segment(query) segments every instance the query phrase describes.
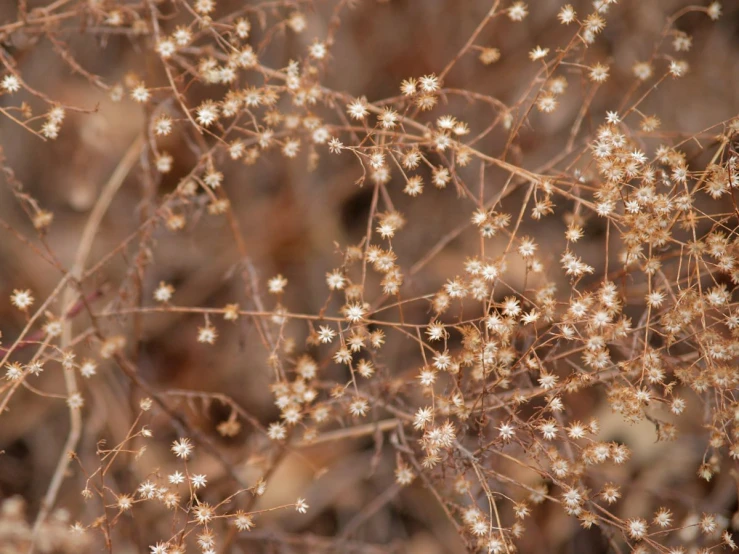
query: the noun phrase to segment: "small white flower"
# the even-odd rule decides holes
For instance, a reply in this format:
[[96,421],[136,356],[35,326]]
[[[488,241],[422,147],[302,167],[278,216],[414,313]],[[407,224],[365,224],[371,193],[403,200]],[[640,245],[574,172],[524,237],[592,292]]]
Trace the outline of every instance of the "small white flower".
[[434,365],[438,370],[443,371],[447,370],[451,365],[452,360],[451,356],[448,351],[441,352],[443,353],[437,354],[434,358]]
[[280,294],[284,292],[284,289],[288,282],[286,278],[279,274],[269,279],[268,284],[268,289],[271,294]]
[[21,365],[17,362],[13,362],[6,365],[6,373],[5,378],[10,381],[16,381],[20,380],[23,376],[23,369]]
[[44,123],[41,129],[41,133],[47,138],[52,140],[57,138],[59,133],[60,128],[58,124],[54,122],[49,120]]
[[300,150],[300,139],[289,139],[284,143],[282,150],[283,155],[289,158],[295,158]]
[[671,404],[671,410],[673,414],[679,415],[685,410],[686,404],[685,400],[682,398],[676,397],[678,398],[674,398]]
[[239,67],[243,68],[247,68],[252,67],[257,64],[258,59],[256,55],[251,46],[247,45],[237,54],[236,58],[236,62]]
[[586,433],[585,427],[579,422],[573,422],[570,426],[567,431],[568,435],[571,439],[579,439],[584,437]]
[[657,291],[653,291],[646,296],[647,305],[654,308],[659,308],[662,304],[665,298],[664,293]]
[[430,341],[436,341],[441,340],[447,336],[447,333],[445,329],[444,325],[438,322],[432,322],[428,327],[426,333]]
[[574,21],[576,17],[576,13],[572,5],[568,4],[563,6],[558,15],[559,20],[564,24],[568,24]]
[[155,120],[154,127],[154,131],[157,136],[166,136],[171,133],[173,124],[171,119],[167,115],[162,115]]
[[214,344],[218,336],[216,329],[210,325],[206,325],[206,326],[198,328],[198,342],[212,345]]
[[168,549],[168,544],[165,542],[158,542],[154,545],[150,547],[151,554],[168,554],[169,550]]
[[400,464],[396,469],[395,472],[396,483],[402,486],[406,486],[410,484],[413,480],[415,476],[411,468],[404,464]]
[[716,1],[710,4],[707,10],[708,15],[713,21],[718,20],[722,13],[722,7],[720,2]]
[[321,343],[326,344],[331,343],[335,336],[336,336],[336,332],[328,326],[320,326],[318,333],[318,338]]
[[154,297],[157,302],[168,302],[171,298],[174,292],[174,288],[170,285],[162,281],[157,288],[154,293]]
[[526,237],[521,240],[521,243],[518,250],[520,255],[525,258],[529,258],[533,256],[537,248],[537,245],[530,238]]
[[602,83],[606,81],[609,74],[609,70],[608,66],[598,63],[590,68],[589,77],[591,81],[598,83]]
[[392,129],[397,123],[399,117],[396,111],[388,107],[386,107],[382,113],[377,117],[384,129]]
[[366,313],[366,309],[362,305],[357,303],[346,305],[343,310],[344,314],[349,321],[353,323],[357,323],[363,319]]
[[299,12],[295,12],[289,17],[288,24],[293,31],[297,33],[301,32],[305,29],[307,24],[305,16]]
[[277,441],[285,439],[287,434],[284,426],[279,423],[275,422],[269,425],[267,432],[269,439]]
[[312,58],[317,60],[321,60],[325,58],[328,50],[326,44],[322,42],[316,40],[309,48],[309,54]]
[[688,64],[683,60],[674,60],[670,62],[669,69],[670,74],[674,77],[681,77],[687,72],[688,68]]
[[47,323],[44,327],[45,333],[50,337],[55,337],[61,335],[62,331],[62,323],[57,320],[52,320]]
[[184,27],[178,27],[173,34],[173,37],[178,46],[184,47],[188,45],[192,39],[192,34],[190,30]]
[[80,393],[73,393],[67,400],[67,405],[72,409],[80,409],[84,403],[84,399]]
[[634,518],[627,521],[627,530],[628,534],[631,538],[635,540],[639,540],[643,538],[646,534],[647,528],[647,522],[640,518]]
[[25,312],[34,302],[34,298],[30,290],[17,290],[16,288],[11,296],[11,303],[17,308]]
[[497,429],[499,430],[499,436],[505,441],[507,441],[514,437],[515,433],[515,427],[509,422],[501,424]]
[[419,378],[418,376],[420,382],[422,386],[428,387],[432,385],[436,380],[436,373],[428,368],[424,368],[420,373]]
[[529,52],[529,58],[534,61],[541,59],[547,56],[549,52],[549,48],[543,48],[537,45],[534,49]]
[[206,486],[207,482],[206,476],[202,474],[196,474],[190,477],[190,481],[192,484],[193,488],[197,489],[202,488]]
[[129,495],[123,494],[119,496],[118,495],[116,504],[121,511],[126,511],[130,509],[133,505],[133,498]]
[[366,100],[360,99],[354,100],[351,104],[347,105],[347,111],[350,116],[351,117],[356,120],[361,120],[365,118],[369,113],[367,106]]
[[508,10],[508,14],[509,18],[513,21],[519,22],[523,20],[527,16],[528,12],[526,4],[523,2],[515,2]]
[[188,459],[192,453],[193,447],[191,441],[187,438],[182,438],[174,442],[171,448],[172,452],[178,457],[184,459]]
[[340,270],[337,269],[329,273],[326,274],[326,278],[327,284],[330,290],[340,290],[344,288],[346,284],[346,279],[342,274]]
[[146,88],[143,84],[140,84],[134,88],[131,93],[131,96],[133,100],[139,103],[143,103],[147,102],[150,98],[151,94]]
[[557,428],[555,420],[549,420],[542,423],[539,427],[540,430],[545,439],[550,440],[554,439],[557,434]]
[[369,406],[366,400],[361,398],[357,398],[350,403],[349,410],[352,415],[356,417],[361,417],[365,416],[368,410]]
[[175,42],[169,39],[165,39],[160,41],[157,45],[156,49],[159,54],[163,59],[167,59],[171,57],[175,53],[176,49]]
[[247,531],[254,527],[253,517],[244,513],[237,512],[235,519],[234,518],[233,523],[239,531]]
[[0,84],[4,90],[10,93],[16,92],[21,89],[21,85],[20,80],[16,76],[12,74],[7,74],[2,80]]
[[333,137],[329,140],[328,145],[330,153],[335,154],[339,154],[342,150],[344,148],[344,144],[340,140],[335,137]]
[[[26,365],[26,370],[31,374],[36,376],[40,374],[43,370],[43,363],[39,360],[35,360]],[[83,367],[81,369],[83,376],[88,376],[82,370],[86,364],[83,364]],[[90,363],[92,362],[87,362]]]
[[58,125],[61,124],[64,119],[65,115],[65,109],[59,106],[54,107],[48,112],[47,117],[49,121],[54,123]]
[[157,157],[155,161],[157,170],[161,173],[168,173],[172,170],[174,159],[171,155],[166,153],[162,153]]
[[155,497],[157,493],[157,488],[154,484],[147,480],[138,487],[137,491],[142,498],[151,499]]
[[215,9],[215,0],[197,0],[194,7],[196,12],[202,15],[207,15]]
[[414,428],[419,429],[423,429],[426,425],[432,421],[433,417],[433,412],[431,407],[426,407],[422,408],[419,408],[416,413],[414,419]]
[[181,472],[177,471],[169,475],[168,478],[170,484],[179,484],[183,483],[185,479],[184,475]]
[[436,92],[439,88],[439,80],[437,76],[433,74],[423,76],[419,80],[419,85],[422,91],[428,93]]
[[251,30],[251,26],[250,22],[246,19],[241,18],[236,21],[235,29],[238,37],[242,40],[248,38],[250,30]]
[[341,364],[348,364],[352,361],[352,357],[351,353],[347,347],[343,346],[337,350],[333,357],[334,361]]
[[556,109],[558,105],[557,101],[552,93],[543,93],[539,98],[536,103],[539,110],[544,113],[552,113]]
[[295,505],[295,508],[299,513],[304,514],[306,513],[309,507],[304,498],[298,498]]
[[202,103],[196,110],[197,118],[197,122],[201,125],[205,127],[212,125],[219,117],[219,113],[218,106],[213,101],[209,100]]
[[538,381],[544,390],[549,390],[553,388],[556,384],[558,380],[557,376],[552,374],[542,373]]

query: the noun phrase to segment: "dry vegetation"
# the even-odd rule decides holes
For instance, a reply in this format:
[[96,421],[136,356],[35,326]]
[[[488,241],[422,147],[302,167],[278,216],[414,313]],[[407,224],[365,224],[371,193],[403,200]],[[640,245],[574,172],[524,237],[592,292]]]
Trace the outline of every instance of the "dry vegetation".
[[500,0],[19,0],[0,4],[0,449],[0,552],[403,553],[703,553],[737,549],[739,468],[739,234],[739,46],[739,5],[677,0],[516,1]]

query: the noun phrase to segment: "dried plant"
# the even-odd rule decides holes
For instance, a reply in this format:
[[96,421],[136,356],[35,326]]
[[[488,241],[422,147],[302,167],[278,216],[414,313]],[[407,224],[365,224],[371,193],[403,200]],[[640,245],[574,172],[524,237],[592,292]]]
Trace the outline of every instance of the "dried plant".
[[[737,116],[736,6],[604,0],[571,4],[514,1],[384,2],[348,0],[18,0],[0,25],[3,202],[1,212],[4,299],[0,433],[1,552],[149,551],[153,554],[236,552],[711,552],[736,548],[739,441],[739,313],[735,291],[739,285],[739,120]],[[34,486],[20,484],[25,459]]]

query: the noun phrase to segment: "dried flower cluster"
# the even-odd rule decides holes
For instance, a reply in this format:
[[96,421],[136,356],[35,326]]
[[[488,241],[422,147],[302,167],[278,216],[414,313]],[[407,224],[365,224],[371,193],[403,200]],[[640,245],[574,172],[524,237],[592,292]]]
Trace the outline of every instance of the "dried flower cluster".
[[[482,1],[476,26],[455,45],[456,54],[399,80],[386,98],[342,84],[333,64],[363,63],[342,46],[347,20],[364,7],[354,0],[235,2],[225,0],[57,1],[38,8],[21,0],[17,22],[0,25],[0,118],[35,135],[34,150],[65,139],[68,122],[99,118],[127,106],[140,116],[140,127],[91,203],[69,253],[53,238],[68,218],[43,204],[3,156],[3,184],[15,200],[13,224],[0,220],[0,229],[57,274],[55,287],[40,291],[21,281],[5,297],[20,322],[3,329],[0,418],[12,418],[28,393],[68,411],[67,441],[47,475],[37,515],[27,522],[20,498],[5,499],[0,516],[0,541],[15,551],[115,550],[142,525],[138,544],[154,554],[240,552],[239,540],[269,552],[373,552],[385,547],[348,538],[396,496],[415,489],[437,509],[461,551],[509,554],[557,539],[548,518],[599,533],[604,551],[680,553],[736,550],[739,441],[739,311],[734,293],[739,285],[739,118],[730,113],[707,128],[687,133],[660,111],[662,91],[690,77],[695,47],[711,56],[709,42],[723,14],[719,2],[676,8],[641,60],[613,58],[601,44],[627,8],[615,0],[548,6],[517,1]],[[287,166],[297,180],[339,174],[342,185],[325,196],[362,195],[347,232],[320,233],[320,254],[332,264],[301,273],[289,262],[263,268],[253,250],[295,222],[283,213],[265,229],[244,221],[242,207],[281,193],[260,184],[262,167]],[[307,454],[320,446],[349,457],[345,442],[373,439],[364,473],[390,467],[390,487],[336,532],[287,532],[326,508],[332,470]],[[230,386],[201,376],[203,387],[169,386],[143,348],[149,320],[187,317],[168,329],[178,347],[228,357],[239,384],[270,396],[268,417],[258,414]],[[206,297],[180,286],[181,275],[159,271],[159,261],[191,255],[160,246],[176,235],[192,250],[210,231],[233,247],[226,265],[205,245],[200,279],[232,283],[231,293]],[[51,45],[55,61],[109,101],[104,108],[57,96],[24,72],[22,51]],[[74,32],[146,54],[147,65],[125,60],[118,75],[85,68],[72,42]],[[290,461],[308,468],[316,482],[285,501],[279,476]],[[503,65],[514,67],[509,98],[499,99],[477,85],[477,78]],[[111,240],[98,240],[123,194],[138,194],[134,211],[117,217],[135,224]],[[680,453],[680,462],[634,477],[655,446],[644,446],[643,435],[669,453]],[[116,435],[104,421],[124,416],[105,405],[103,390],[125,397],[125,431]],[[302,188],[301,210],[318,209],[324,193]],[[514,33],[517,47],[494,42],[492,29]],[[531,17],[558,33],[526,33]],[[705,99],[691,96],[679,109],[687,114]],[[62,490],[81,487],[81,498],[61,499]],[[533,157],[526,148],[537,141],[547,144]]]

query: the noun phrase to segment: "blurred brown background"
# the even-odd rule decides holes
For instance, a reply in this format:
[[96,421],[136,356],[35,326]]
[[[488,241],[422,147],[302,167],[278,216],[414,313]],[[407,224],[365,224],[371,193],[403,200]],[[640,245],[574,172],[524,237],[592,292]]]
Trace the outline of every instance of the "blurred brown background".
[[[341,264],[334,244],[356,244],[364,234],[372,190],[354,185],[361,173],[352,155],[330,156],[323,148],[317,170],[307,171],[307,144],[296,161],[266,154],[253,166],[227,161],[220,167],[259,282],[281,272],[290,282],[283,302],[294,312],[317,313],[326,301],[325,272]],[[69,113],[58,140],[44,143],[6,118],[0,118],[0,146],[7,163],[28,192],[56,216],[46,238],[61,262],[69,266],[97,194],[148,119],[144,108],[127,98],[116,103],[65,64],[49,42],[14,34],[4,45],[28,83],[60,101],[96,111],[91,114]],[[386,448],[376,464],[374,440],[370,437],[303,450],[303,456],[288,456],[279,466],[259,504],[269,507],[304,496],[312,508],[305,517],[288,510],[259,525],[252,540],[237,540],[233,552],[324,551],[320,538],[309,548],[269,540],[270,530],[336,537],[350,528],[351,534],[339,551],[377,551],[350,541],[387,545],[386,551],[426,554],[462,551],[455,533],[419,482],[386,501],[364,522],[352,523],[359,510],[386,494],[393,482],[394,455]],[[440,71],[457,52],[489,8],[489,1],[427,0],[364,1],[343,12],[324,85],[372,101],[397,95],[402,79]],[[203,318],[176,313],[105,321],[107,332],[125,334],[142,378],[156,388],[227,392],[265,425],[279,417],[268,388],[272,377],[254,329],[248,321],[218,326],[221,337],[215,349],[194,340]],[[99,307],[140,289],[146,305],[160,280],[174,285],[176,305],[220,307],[232,301],[249,306],[248,292],[232,270],[240,258],[231,240],[225,240],[228,222],[201,212],[176,234],[161,226],[117,256],[92,281],[103,296]],[[739,113],[739,8],[726,1],[722,19],[712,24],[699,12],[682,18],[677,26],[694,37],[686,78],[666,81],[641,110],[659,115],[665,132],[685,137]],[[0,497],[23,496],[29,514],[35,514],[61,451],[68,425],[64,400],[44,398],[22,388],[0,421]],[[500,48],[501,60],[485,67],[472,52],[459,61],[443,85],[483,93],[512,106],[520,99],[536,70],[526,54],[536,45],[555,47],[565,44],[573,29],[555,23],[560,1],[529,2],[530,16],[518,25],[502,17],[484,30],[476,44]],[[585,119],[584,132],[593,131],[633,82],[632,63],[649,57],[669,15],[689,3],[676,0],[624,1],[610,8],[607,27],[587,57],[608,60],[612,70]],[[138,228],[157,201],[173,189],[196,161],[185,139],[176,133],[157,144],[175,157],[174,171],[155,181],[137,162],[111,206],[96,238],[88,268]],[[78,453],[82,466],[97,468],[96,443],[103,438],[111,445],[125,438],[139,394],[112,364],[102,361],[97,376],[83,383],[85,427]],[[71,25],[60,33],[79,64],[112,86],[133,71],[152,87],[165,85],[156,57],[141,37],[87,33]],[[408,269],[446,233],[469,218],[470,207],[454,198],[455,192],[428,189],[418,200],[403,196],[401,179],[389,183],[396,206],[412,223],[395,244],[401,266]],[[0,228],[0,325],[4,344],[13,340],[26,321],[7,301],[14,289],[31,289],[39,302],[53,290],[62,275],[9,233]],[[565,145],[586,89],[574,70],[558,110],[550,116],[533,111],[510,158],[530,170],[548,163]],[[613,432],[635,448],[630,467],[634,488],[657,487],[670,476],[652,472],[658,464],[676,470],[693,466],[693,453],[655,445],[652,427],[624,427],[615,419]],[[599,552],[604,542],[558,512],[544,513],[529,525],[522,552]],[[196,401],[184,407],[250,481],[259,478],[263,460],[248,457],[265,446],[246,426],[233,438],[218,438],[215,427],[229,417],[228,407]],[[313,38],[325,36],[334,4],[305,2],[308,29],[276,38],[260,58],[265,66],[280,68],[303,54]],[[167,473],[174,464],[167,447],[177,436],[167,417],[159,415],[150,424],[156,438],[140,462],[120,467],[113,480],[120,489],[133,491],[149,472]],[[409,293],[424,294],[445,281],[477,247],[475,232],[460,235],[422,273],[408,281]],[[118,527],[115,552],[144,552],[167,518],[133,518]],[[433,110],[432,117],[448,112],[469,123],[474,137],[498,115],[489,106],[449,95],[448,105]],[[58,505],[68,508],[73,520],[91,520],[95,510],[79,496],[84,480],[74,463],[72,476],[64,483]],[[33,227],[6,187],[0,187],[0,219],[27,237],[34,237]],[[602,229],[595,220],[578,251],[588,263],[602,267]],[[561,241],[564,224],[557,216],[527,230],[546,252],[548,241]],[[217,497],[224,470],[205,454],[194,462],[198,472],[209,473],[209,493]],[[393,340],[382,353],[391,371],[401,372],[410,346]],[[59,366],[47,370],[34,385],[44,391],[63,391]],[[731,483],[722,480],[705,491],[676,491],[672,494],[700,494],[719,504]],[[498,129],[479,142],[478,149],[496,155],[508,137]],[[11,0],[0,5],[0,23],[16,20],[17,4]],[[428,320],[424,306],[405,317]],[[141,275],[132,270],[136,259],[146,259]],[[588,2],[572,2],[579,13],[588,13]],[[193,86],[192,105],[205,93]],[[295,336],[305,336],[305,326],[294,326]],[[316,478],[315,468],[328,468],[326,476]],[[255,43],[263,31],[253,22]],[[229,2],[222,1],[218,10],[229,11]],[[508,201],[512,207],[521,198],[514,195]],[[18,100],[2,97],[5,106]]]

